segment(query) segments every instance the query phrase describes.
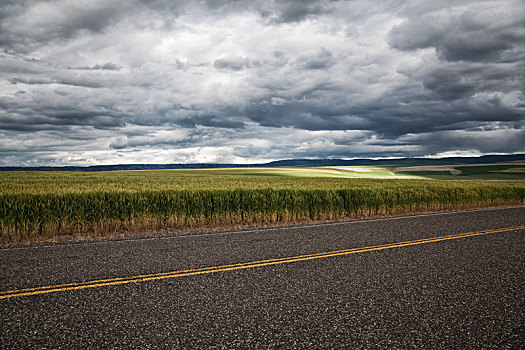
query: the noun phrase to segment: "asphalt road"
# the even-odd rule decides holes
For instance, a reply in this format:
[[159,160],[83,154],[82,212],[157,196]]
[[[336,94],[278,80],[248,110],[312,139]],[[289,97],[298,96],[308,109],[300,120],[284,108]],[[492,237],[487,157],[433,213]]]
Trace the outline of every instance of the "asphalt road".
[[[0,249],[0,348],[356,348],[525,348],[525,207],[517,208],[407,217],[358,222],[158,238],[31,246]],[[445,236],[452,239],[429,239]],[[348,250],[372,246],[376,248]]]

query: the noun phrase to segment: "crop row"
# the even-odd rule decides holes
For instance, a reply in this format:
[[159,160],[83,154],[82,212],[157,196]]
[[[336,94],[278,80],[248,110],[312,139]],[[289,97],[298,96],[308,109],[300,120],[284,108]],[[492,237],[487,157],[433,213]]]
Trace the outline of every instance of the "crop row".
[[0,227],[3,242],[16,240],[16,235],[53,235],[59,226],[68,230],[75,226],[84,230],[109,222],[131,223],[135,220],[145,219],[162,222],[176,221],[179,226],[198,220],[203,224],[210,224],[217,221],[226,222],[288,221],[302,219],[314,219],[328,216],[333,218],[364,214],[368,215],[407,211],[430,210],[469,206],[482,206],[506,203],[523,203],[525,199],[525,186],[513,184],[467,184],[463,185],[433,182],[425,183],[406,183],[402,186],[372,186],[335,189],[268,189],[198,190],[173,190],[130,192],[115,191],[76,193],[0,193]]

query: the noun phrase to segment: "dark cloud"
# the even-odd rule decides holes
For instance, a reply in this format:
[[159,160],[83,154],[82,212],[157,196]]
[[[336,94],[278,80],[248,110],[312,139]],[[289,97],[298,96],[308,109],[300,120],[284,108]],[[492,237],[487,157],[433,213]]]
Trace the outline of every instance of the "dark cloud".
[[332,53],[324,48],[321,49],[317,54],[308,56],[301,56],[297,61],[299,65],[303,68],[308,69],[326,69],[332,66],[335,62],[335,60]]
[[277,1],[275,12],[270,12],[270,16],[275,23],[288,23],[301,21],[311,16],[319,15],[330,12],[330,8],[327,4],[327,2],[319,1],[301,1],[290,0],[286,1]]
[[101,64],[97,64],[93,66],[74,67],[71,69],[90,70],[110,70],[117,71],[123,68],[120,66],[116,64],[111,62],[106,62],[108,63]]
[[525,30],[523,30],[525,21],[525,12],[522,5],[506,3],[502,6],[508,5],[507,11],[492,4],[488,8],[481,3],[460,11],[435,11],[420,17],[408,18],[401,24],[396,26],[390,31],[388,41],[393,48],[404,50],[412,50],[430,48],[434,48],[443,59],[450,61],[461,61],[489,62],[500,61],[509,62],[524,61],[523,51],[525,40]]
[[77,2],[59,1],[25,1],[21,2],[2,5],[0,28],[0,45],[21,52],[26,52],[33,48],[43,45],[47,42],[75,37],[84,31],[93,32],[102,32],[106,27],[119,21],[130,9],[129,5],[105,1],[94,1],[85,6]]
[[240,57],[236,58],[219,58],[214,61],[214,67],[218,69],[220,69],[241,70],[250,66],[250,60],[249,60],[245,58]]
[[186,137],[186,132],[179,130],[174,130],[170,131],[148,132],[142,135],[134,135],[136,136],[127,135],[123,137],[119,137],[108,146],[113,149],[122,149],[142,147],[146,147],[150,148],[167,146],[170,147],[175,147],[181,144]]
[[523,140],[525,139],[525,129],[498,129],[491,131],[477,131],[479,132],[470,131],[461,133],[456,131],[437,132],[418,135],[411,140],[412,143],[420,144],[425,152],[446,152],[452,148],[457,151],[470,151],[475,150],[481,153],[507,153],[510,146],[519,152],[523,152],[525,148]]
[[50,85],[55,84],[64,85],[68,85],[80,87],[95,88],[100,88],[105,86],[102,83],[87,79],[78,79],[74,77],[62,78],[26,78],[16,77],[14,78],[8,78],[7,81],[12,84],[17,84],[19,83],[29,85]]

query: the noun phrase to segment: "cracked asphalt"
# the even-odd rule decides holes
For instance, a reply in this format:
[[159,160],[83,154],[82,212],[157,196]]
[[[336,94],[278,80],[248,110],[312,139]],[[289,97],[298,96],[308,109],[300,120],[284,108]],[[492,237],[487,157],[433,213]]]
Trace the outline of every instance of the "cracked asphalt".
[[[417,348],[434,349],[525,348],[525,229],[402,247],[268,266],[143,282],[0,299],[0,348],[244,348]],[[207,267],[361,247],[477,231],[525,225],[525,207],[519,207],[322,225],[236,231],[193,235],[11,247],[0,248],[0,291]]]

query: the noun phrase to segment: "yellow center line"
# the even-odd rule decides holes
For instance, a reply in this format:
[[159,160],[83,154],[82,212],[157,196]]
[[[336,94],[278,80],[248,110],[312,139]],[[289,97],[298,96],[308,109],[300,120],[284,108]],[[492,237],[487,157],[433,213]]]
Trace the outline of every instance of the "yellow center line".
[[[120,277],[87,281],[81,282],[76,282],[54,285],[13,290],[0,291],[0,294],[8,294],[17,292],[32,291],[59,288],[70,286],[77,286],[87,284],[110,282],[122,280],[145,278],[168,275],[171,275],[175,273],[198,272],[212,269],[234,267],[257,263],[276,262],[274,261],[288,260],[292,258],[313,257],[342,252],[349,252],[355,250],[360,250],[364,247],[354,248],[325,252],[302,255],[291,257],[277,258],[265,260],[252,261],[248,262],[216,266],[185,270],[180,270],[167,272],[139,275],[128,277]],[[419,242],[423,243],[430,240],[432,240],[436,237],[431,238],[421,239],[402,242],[404,243],[415,242]],[[468,232],[460,234],[445,236],[451,238],[458,238],[464,235],[472,234],[474,232]],[[366,247],[367,248],[373,248],[387,246],[391,246],[393,244],[391,243]],[[481,233],[486,231],[477,231]]]
[[174,271],[160,273],[103,279],[80,282],[76,282],[30,288],[4,291],[0,291],[0,299],[42,294],[65,291],[75,290],[141,282],[198,275],[259,267],[317,259],[338,256],[395,248],[429,243],[462,238],[489,234],[493,233],[506,232],[525,229],[525,225],[519,226],[449,235],[378,245],[317,253],[300,255],[289,257],[261,260],[225,265]]

